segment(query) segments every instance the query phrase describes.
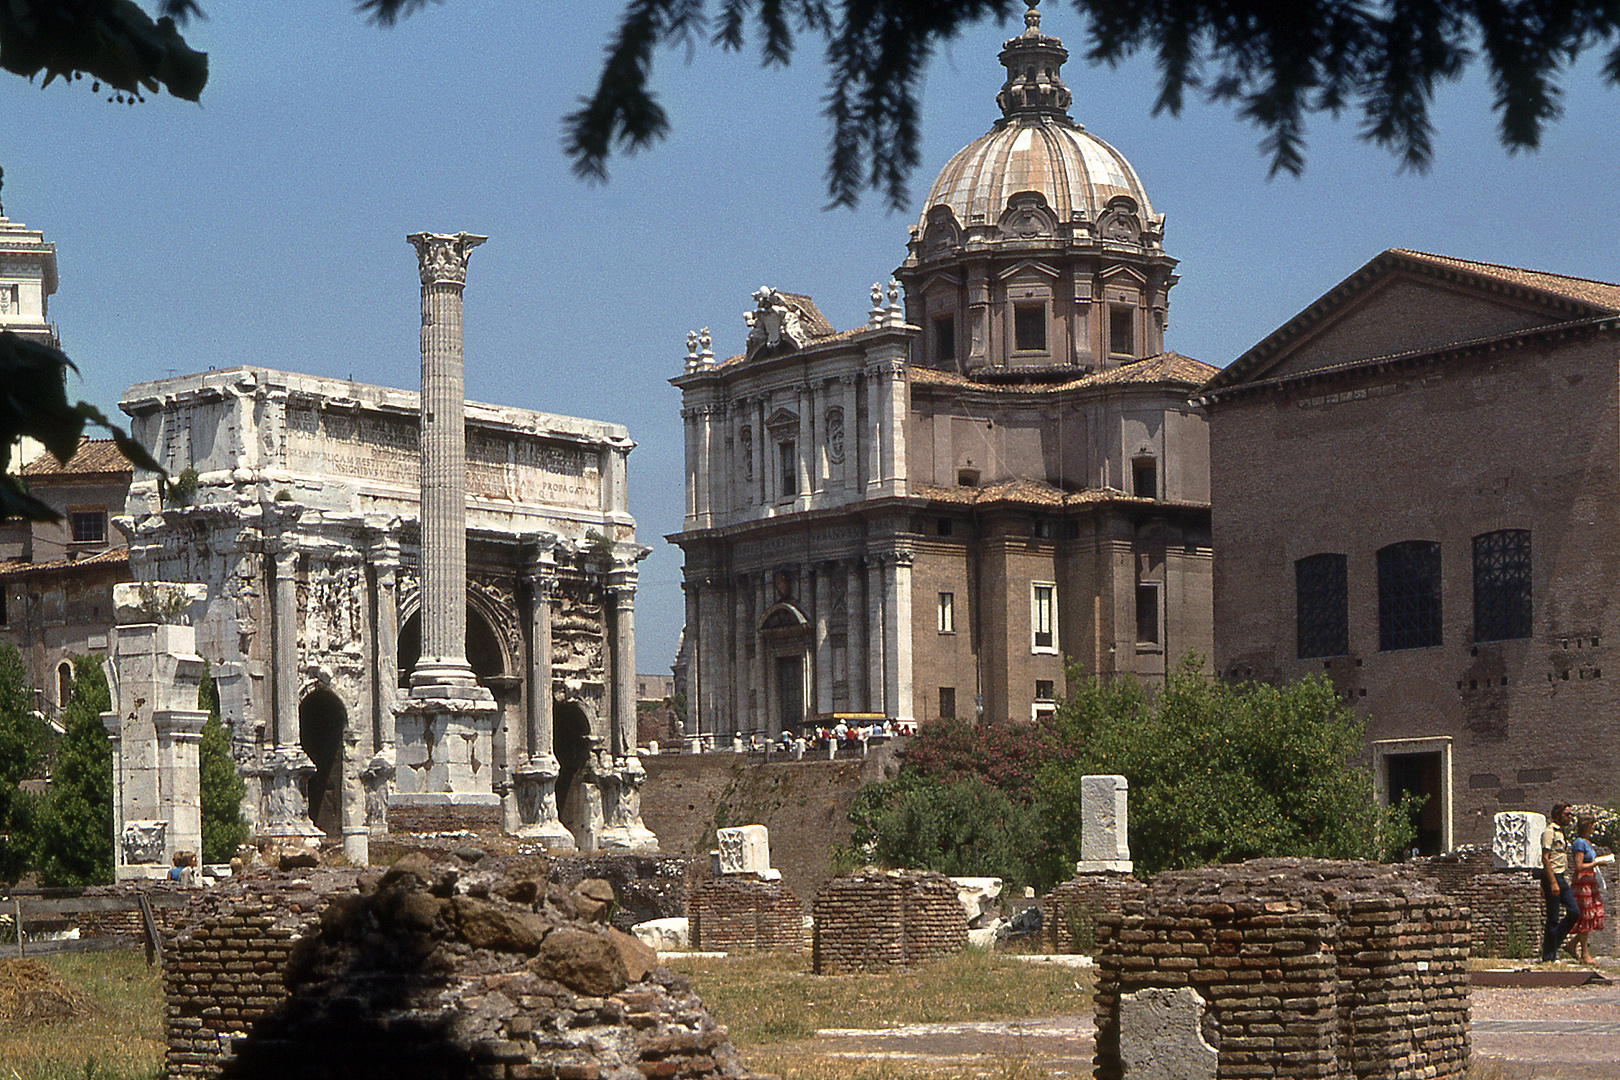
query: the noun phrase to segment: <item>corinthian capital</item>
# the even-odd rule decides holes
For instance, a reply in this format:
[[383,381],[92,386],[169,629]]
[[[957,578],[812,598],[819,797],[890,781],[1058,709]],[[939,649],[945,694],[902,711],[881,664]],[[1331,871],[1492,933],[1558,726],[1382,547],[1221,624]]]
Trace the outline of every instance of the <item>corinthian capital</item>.
[[463,285],[466,279],[466,269],[471,250],[486,241],[488,237],[464,233],[452,234],[420,233],[408,235],[407,240],[413,244],[418,254],[421,281],[424,286],[442,282]]

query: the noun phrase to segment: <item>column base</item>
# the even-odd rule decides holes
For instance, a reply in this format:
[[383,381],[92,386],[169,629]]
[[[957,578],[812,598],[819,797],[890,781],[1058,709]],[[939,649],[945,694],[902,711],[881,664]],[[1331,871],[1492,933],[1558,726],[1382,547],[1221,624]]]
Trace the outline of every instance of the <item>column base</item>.
[[622,851],[655,852],[659,850],[658,840],[655,834],[638,821],[631,825],[611,827],[603,830],[598,842],[598,849],[605,851]]
[[520,826],[514,831],[514,835],[523,839],[537,841],[550,852],[573,852],[579,850],[573,835],[560,821],[551,821]]

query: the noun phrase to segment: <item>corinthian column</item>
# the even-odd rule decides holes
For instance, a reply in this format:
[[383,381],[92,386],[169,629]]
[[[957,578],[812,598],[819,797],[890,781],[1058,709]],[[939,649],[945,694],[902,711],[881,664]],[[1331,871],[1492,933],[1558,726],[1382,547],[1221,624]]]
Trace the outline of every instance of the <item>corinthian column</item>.
[[[469,252],[487,238],[465,234],[418,233],[407,237],[418,253],[421,286],[421,346],[422,368],[420,456],[421,617],[422,653],[410,677],[410,695],[399,709],[396,731],[399,757],[392,806],[449,805],[494,808],[501,802],[493,789],[497,708],[489,690],[478,684],[466,657],[466,482],[462,318],[462,298]],[[467,824],[484,820],[485,811],[468,810]]]
[[422,654],[410,678],[412,689],[428,684],[471,686],[476,682],[466,658],[466,552],[463,294],[470,251],[488,238],[464,233],[450,234],[417,233],[407,237],[418,253],[421,284],[421,570]]

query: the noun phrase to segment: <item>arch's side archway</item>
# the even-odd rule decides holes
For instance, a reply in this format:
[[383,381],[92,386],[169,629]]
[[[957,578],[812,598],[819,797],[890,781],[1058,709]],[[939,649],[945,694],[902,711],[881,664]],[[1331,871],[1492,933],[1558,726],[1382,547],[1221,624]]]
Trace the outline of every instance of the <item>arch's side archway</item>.
[[[495,630],[475,605],[469,603],[467,610],[466,651],[469,664],[481,683],[486,683],[490,678],[507,674],[507,660],[505,651]],[[413,612],[399,628],[397,640],[397,652],[400,687],[409,687],[409,678],[421,655],[422,640],[421,611]]]
[[573,701],[555,704],[553,716],[554,753],[558,761],[559,773],[556,783],[559,819],[577,839],[583,836],[582,827],[588,824],[585,804],[584,779],[590,759],[590,721],[582,707]]
[[342,739],[347,717],[345,708],[336,694],[323,687],[312,691],[304,697],[299,706],[299,737],[301,746],[315,766],[315,771],[309,780],[309,819],[331,838],[341,836],[342,780]]

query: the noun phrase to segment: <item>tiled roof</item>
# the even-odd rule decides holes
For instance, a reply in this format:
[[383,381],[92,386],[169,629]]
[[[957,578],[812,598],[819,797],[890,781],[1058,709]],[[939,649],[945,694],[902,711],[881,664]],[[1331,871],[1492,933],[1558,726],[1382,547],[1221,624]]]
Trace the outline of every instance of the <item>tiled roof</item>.
[[91,567],[110,566],[128,563],[128,550],[124,546],[74,559],[57,559],[48,561],[0,563],[0,580],[13,579],[26,576]]
[[1489,278],[1520,287],[1550,294],[1579,303],[1588,304],[1610,313],[1620,313],[1620,285],[1595,280],[1463,259],[1406,249],[1390,249],[1393,254]]
[[[1620,313],[1620,285],[1404,249],[1389,249],[1379,254],[1217,373],[1202,388],[1209,396],[1240,386],[1269,384],[1266,375],[1301,337],[1349,305],[1376,283],[1399,271],[1449,278],[1472,278],[1482,286],[1517,290],[1546,305],[1555,318],[1548,325],[1487,337],[1422,348],[1397,356],[1429,355],[1445,349],[1473,346],[1495,339],[1510,340]],[[1381,362],[1389,357],[1364,357],[1301,373],[1304,378]]]
[[95,475],[132,474],[133,468],[112,440],[83,438],[72,457],[64,466],[48,450],[23,466],[21,474],[27,477],[66,475]]
[[914,366],[910,369],[913,385],[953,387],[996,393],[1042,394],[1113,385],[1136,385],[1177,384],[1193,387],[1201,386],[1219,370],[1210,365],[1174,352],[1167,352],[1128,362],[1113,368],[1081,375],[1069,380],[1045,383],[992,383],[979,381],[956,373]]

